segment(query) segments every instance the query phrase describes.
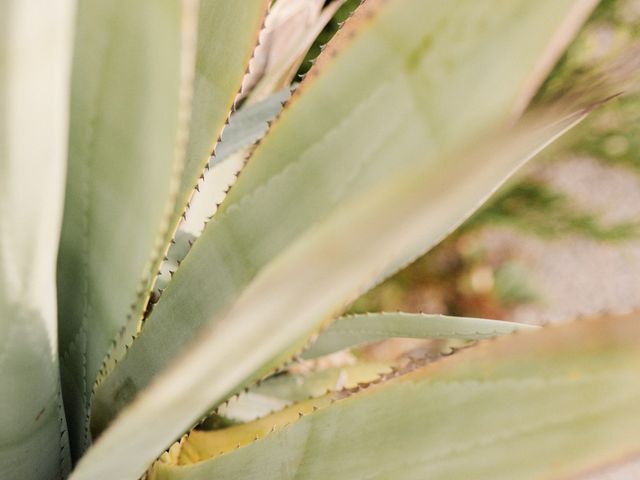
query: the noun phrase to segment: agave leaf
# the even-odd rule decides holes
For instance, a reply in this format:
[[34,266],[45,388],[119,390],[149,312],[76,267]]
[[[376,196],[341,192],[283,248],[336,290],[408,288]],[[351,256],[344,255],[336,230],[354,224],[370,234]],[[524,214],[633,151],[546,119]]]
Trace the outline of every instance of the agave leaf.
[[68,128],[68,87],[70,72],[75,2],[71,0],[36,1],[32,0],[3,1],[0,7],[0,248],[0,426],[0,470],[3,480],[21,480],[26,478],[61,479],[70,469],[68,439],[60,389],[57,348],[55,268],[63,205]]
[[[623,318],[608,318],[554,327],[488,343],[380,384],[315,400],[318,410],[302,405],[305,416],[284,426],[276,415],[242,426],[242,439],[261,437],[247,446],[219,456],[220,448],[213,440],[226,432],[195,432],[186,439],[172,461],[185,464],[193,459],[201,462],[182,467],[160,462],[150,477],[154,480],[241,479],[324,479],[381,478],[506,479],[563,478],[640,451],[637,435],[640,424],[640,325],[638,314]],[[265,436],[261,434],[269,423],[277,430]]]
[[344,388],[355,388],[359,383],[377,380],[382,375],[390,373],[392,369],[392,365],[381,363],[360,362],[352,365],[347,365],[302,373],[287,373],[274,376],[252,387],[248,391],[230,399],[217,410],[218,415],[230,420],[240,422],[247,422],[259,418],[297,402],[324,395],[328,391],[342,390]]
[[291,372],[274,376],[250,388],[249,392],[261,395],[269,396],[293,402],[298,402],[313,397],[320,397],[328,391],[332,391],[355,387],[358,383],[371,381],[392,371],[393,365],[377,362],[359,362],[352,365],[346,365],[301,373]]
[[200,461],[213,454],[221,454],[250,444],[257,439],[265,436],[276,429],[293,422],[301,416],[312,412],[314,408],[326,406],[333,400],[329,396],[315,399],[309,399],[283,409],[271,415],[247,424],[242,424],[219,430],[206,433],[194,431],[181,446],[179,452],[175,452],[176,447],[172,446],[173,452],[169,451],[169,457],[178,454],[175,460],[178,464],[188,464]]
[[191,82],[195,55],[195,22],[198,6],[196,1],[145,0],[139,1],[107,0],[79,3],[72,80],[68,176],[63,228],[58,265],[60,340],[63,391],[68,415],[73,456],[77,457],[90,442],[87,422],[90,391],[110,344],[127,321],[135,325],[142,302],[153,278],[151,267],[161,259],[163,238],[169,235],[167,217],[172,212],[177,183],[183,166],[185,129],[189,116]]
[[190,201],[189,207],[179,228],[199,236],[209,217],[213,215],[225,196],[231,184],[235,182],[238,172],[244,164],[250,148],[266,134],[269,125],[282,109],[282,104],[290,97],[290,90],[287,88],[254,105],[242,107],[230,117],[229,123],[223,132],[220,143],[216,146],[215,154],[210,161],[211,168],[204,172],[203,177]]
[[[174,236],[170,247],[160,267],[157,280],[154,285],[154,294],[157,296],[165,289],[172,276],[186,255],[197,237],[185,230],[179,229]],[[155,303],[156,298],[154,296],[151,303]]]
[[[344,198],[381,180],[390,172],[415,163],[437,162],[446,154],[517,116],[596,2],[589,0],[572,0],[535,2],[496,0],[485,2],[462,1],[445,6],[434,0],[367,0],[330,43],[293,96],[293,100],[256,151],[222,208],[226,210],[260,187],[266,188],[277,177],[284,177],[285,168],[309,171],[315,162],[343,175],[333,182],[351,187],[347,194],[338,188],[327,193],[318,189],[319,179],[314,176],[315,195],[334,193],[327,200]],[[288,179],[307,180],[303,175]],[[479,68],[486,74],[478,78]],[[508,50],[512,55],[497,55]]]
[[373,341],[377,341],[392,337],[411,338],[452,338],[469,340],[489,338],[523,329],[531,329],[537,327],[511,322],[439,315],[398,313],[378,313],[351,315],[342,317],[333,322],[301,356],[306,359],[316,358],[325,355],[350,347]]
[[[522,162],[583,117],[582,112],[544,129],[550,119],[540,118],[496,139],[490,147],[473,149],[449,160],[450,169],[435,169],[430,165],[397,174],[385,185],[366,192],[305,235],[260,274],[216,324],[207,329],[198,341],[126,408],[120,414],[81,460],[72,479],[127,478],[142,474],[147,464],[210,408],[242,385],[267,373],[302,346],[323,319],[330,319],[341,307],[383,274],[410,260],[440,239],[461,221]],[[128,383],[116,393],[105,389],[111,404],[101,405],[103,414],[122,397],[126,397],[131,377],[125,377]],[[462,174],[479,163],[484,167],[472,176]],[[348,229],[358,234],[343,235]],[[292,317],[292,304],[297,307]]]
[[176,203],[175,219],[181,215],[212,153],[231,110],[258,40],[258,36],[271,0],[244,0],[240,2],[231,2],[223,0],[202,1],[198,25],[198,46],[192,111],[193,115],[186,156],[187,161]]
[[258,103],[242,108],[231,116],[228,127],[224,130],[220,144],[216,148],[215,155],[212,160],[214,166],[226,160],[230,155],[245,150],[262,138],[267,132],[269,123],[281,112],[282,106],[290,97],[290,89],[286,88],[275,93]]
[[[269,0],[249,0],[238,3],[230,3],[223,0],[201,0],[196,21],[184,32],[195,34],[197,28],[197,42],[193,51],[195,64],[188,85],[190,94],[182,108],[188,113],[188,138],[182,135],[179,139],[187,144],[179,152],[179,158],[184,160],[179,171],[181,178],[177,190],[171,192],[171,207],[174,213],[165,215],[166,233],[158,239],[159,250],[163,255],[169,247],[170,240],[178,225],[181,215],[186,215],[185,210],[200,178],[208,168],[209,159],[219,138],[239,90],[252,53],[255,47],[262,22],[268,6]],[[114,366],[122,356],[142,325],[140,320],[149,297],[150,282],[146,282],[133,305],[133,311],[109,356],[97,381]],[[149,279],[159,271],[162,255],[157,255],[147,273]],[[157,157],[151,157],[150,161],[157,162]],[[159,46],[152,46],[158,49],[157,55],[161,54]]]
[[287,88],[254,105],[242,108],[232,115],[213,156],[210,161],[212,168],[205,170],[181,222],[162,265],[154,289],[157,294],[165,289],[173,274],[184,259],[197,237],[224,198],[229,188],[234,182],[246,159],[248,149],[264,136],[268,129],[268,125],[282,109],[282,104],[290,97],[290,90]]
[[[428,167],[433,170],[425,174],[424,187],[442,193],[444,183],[452,188],[462,173],[477,170],[477,164],[452,161],[447,154],[511,119],[525,89],[529,94],[531,75],[539,75],[539,64],[548,62],[549,48],[558,55],[554,34],[567,37],[567,22],[575,30],[575,18],[584,18],[593,1],[504,1],[447,3],[445,9],[439,1],[412,0],[378,1],[366,1],[332,41],[260,145],[216,214],[188,255],[148,319],[144,330],[115,370],[98,389],[91,423],[97,432],[188,345],[207,324],[220,322],[223,312],[273,259],[281,254],[315,224],[343,207],[346,202],[398,172]],[[519,161],[526,148],[492,170],[484,167],[479,189],[464,195],[465,201],[433,197],[441,209],[438,220],[426,219],[422,227],[429,232],[428,239],[415,248],[418,255],[447,233],[441,227],[453,228]],[[296,307],[318,292],[309,290],[289,304],[288,313],[280,317],[281,323],[295,316]],[[245,350],[245,339],[232,334],[227,345]],[[380,278],[403,265],[411,257],[393,257],[395,261]],[[346,224],[339,236],[362,233]],[[248,319],[238,323],[237,332],[250,332]],[[450,211],[449,200],[465,208]],[[343,301],[348,301],[355,292],[342,292]],[[457,170],[461,164],[468,167],[468,171]],[[487,74],[478,79],[479,68]],[[491,179],[484,172],[494,172]]]

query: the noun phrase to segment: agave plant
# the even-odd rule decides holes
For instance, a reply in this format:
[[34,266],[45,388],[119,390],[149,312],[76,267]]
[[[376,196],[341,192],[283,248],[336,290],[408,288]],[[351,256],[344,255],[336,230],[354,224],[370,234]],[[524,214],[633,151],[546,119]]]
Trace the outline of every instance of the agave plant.
[[[436,244],[474,211],[516,168],[582,119],[593,105],[570,112],[547,108],[522,114],[533,94],[596,3],[590,0],[459,0],[368,0],[362,3],[325,49],[292,94],[274,92],[289,82],[312,39],[340,5],[310,0],[304,29],[289,28],[304,47],[264,52],[270,42],[260,35],[271,2],[267,0],[49,0],[8,0],[0,6],[3,31],[1,75],[2,107],[0,197],[0,476],[4,479],[134,479],[146,475],[153,479],[434,478],[531,478],[573,475],[637,451],[640,424],[639,325],[636,318],[600,319],[487,340],[434,363],[419,359],[403,365],[365,363],[303,371],[291,365],[390,336],[453,339],[460,344],[534,328],[491,320],[382,312],[338,318],[353,300]],[[199,202],[211,219],[190,229],[192,202]],[[277,0],[278,20],[296,17],[284,13],[295,1]],[[211,187],[225,165],[231,166],[220,186]],[[266,21],[269,39],[283,21]],[[218,206],[236,172],[246,162],[241,175]]]

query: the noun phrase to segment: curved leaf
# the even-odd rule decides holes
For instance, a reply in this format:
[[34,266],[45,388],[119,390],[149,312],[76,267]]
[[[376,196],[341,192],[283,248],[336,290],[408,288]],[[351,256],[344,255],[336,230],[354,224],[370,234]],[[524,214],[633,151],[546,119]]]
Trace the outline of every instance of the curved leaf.
[[393,337],[408,338],[452,338],[469,340],[489,338],[524,329],[532,329],[537,327],[529,325],[503,321],[438,315],[397,313],[374,313],[368,314],[349,315],[339,318],[323,331],[309,348],[303,352],[302,358],[310,359],[326,355],[350,347],[369,342],[382,340]]

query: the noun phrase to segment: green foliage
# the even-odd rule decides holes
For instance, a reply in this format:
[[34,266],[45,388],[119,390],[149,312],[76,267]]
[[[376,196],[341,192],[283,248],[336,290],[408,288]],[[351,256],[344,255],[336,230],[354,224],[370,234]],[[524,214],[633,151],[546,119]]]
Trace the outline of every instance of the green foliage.
[[[578,0],[499,0],[446,3],[435,0],[367,0],[333,38],[264,137],[265,125],[278,112],[279,95],[254,105],[245,76],[270,1],[80,1],[73,31],[71,3],[57,0],[46,17],[30,2],[9,4],[4,13],[11,23],[0,72],[3,106],[0,170],[0,326],[7,334],[0,346],[0,378],[7,387],[0,395],[0,470],[5,478],[65,478],[74,460],[73,480],[156,478],[293,478],[468,477],[472,471],[495,477],[516,471],[532,476],[550,472],[550,462],[573,474],[591,454],[626,452],[638,427],[624,415],[637,409],[637,322],[623,320],[568,327],[491,342],[431,367],[426,360],[372,362],[343,353],[353,364],[335,365],[327,354],[391,336],[466,342],[527,329],[521,325],[482,319],[382,313],[336,319],[355,298],[440,242],[478,208],[518,167],[578,123],[593,107],[581,105],[568,115],[547,108],[518,117],[594,2]],[[212,165],[251,152],[247,166],[202,233],[186,230],[179,219],[205,172],[236,98],[249,94],[246,110],[235,117]],[[598,228],[586,220],[576,226],[562,216],[557,198],[534,189],[523,193],[560,209],[554,228]],[[278,71],[295,71],[301,55],[294,51]],[[603,432],[616,438],[614,443],[580,441]],[[499,197],[494,212],[512,215],[512,204]],[[66,139],[69,138],[64,219],[62,212]],[[28,47],[23,60],[11,48],[25,41]],[[302,356],[317,357],[294,366],[291,360],[310,346]],[[338,14],[338,20],[357,6],[350,0]],[[39,32],[55,34],[54,49],[44,48],[49,38]],[[587,396],[593,403],[575,410],[577,400]],[[57,269],[55,263],[60,222],[62,227]],[[156,281],[161,268],[172,273]]]
[[[272,371],[298,350],[325,319],[330,319],[352,295],[376,278],[383,277],[417,255],[427,245],[432,245],[469,213],[488,190],[551,141],[583,118],[584,112],[551,123],[548,116],[536,116],[509,130],[489,144],[475,149],[473,154],[464,151],[450,161],[455,167],[435,175],[431,165],[395,174],[389,181],[364,193],[304,235],[283,255],[276,257],[246,289],[237,301],[219,316],[216,323],[205,330],[189,349],[142,391],[130,405],[126,406],[80,463],[74,478],[94,478],[101,472],[106,477],[120,477],[132,472],[141,472],[151,452],[156,452],[166,438],[174,438],[210,406],[220,402],[234,391]],[[97,393],[95,399],[101,400],[99,421],[106,423],[113,412],[122,407],[121,395],[134,385],[125,379],[140,375],[142,364],[121,362],[102,386],[108,387]],[[201,236],[174,277],[173,285],[190,259],[197,258],[202,269],[202,260],[194,255],[199,245],[210,245]],[[479,162],[484,165],[483,175],[463,177],[459,174]],[[287,321],[292,303],[297,305],[294,321]],[[340,233],[351,228],[360,234],[344,237]],[[120,459],[118,463],[108,461],[111,454]],[[429,221],[432,228],[425,230],[422,226]],[[443,189],[450,195],[441,201]],[[237,348],[237,343],[246,346],[247,350]],[[390,259],[388,251],[397,252]],[[307,302],[299,303],[306,295]]]
[[[90,398],[99,370],[108,371],[135,333],[156,271],[177,225],[176,201],[184,202],[203,167],[239,87],[261,23],[260,5],[265,10],[264,0],[248,1],[230,11],[215,6],[226,2],[204,2],[201,11],[195,2],[151,1],[126,7],[123,1],[79,2],[71,102],[69,160],[64,223],[58,266],[60,333],[63,383],[74,455],[78,457],[90,443],[88,424]],[[212,41],[219,49],[210,56]],[[197,45],[194,30],[200,21]],[[186,194],[180,182],[190,184]]]
[[[442,12],[420,28],[401,4],[384,9],[375,23],[367,24],[367,12],[376,12],[377,3],[367,5],[316,64],[316,75],[309,75],[256,151],[222,205],[174,276],[125,358],[96,390],[92,422],[96,434],[125,406],[209,324],[224,330],[223,309],[237,300],[261,271],[296,243],[314,224],[328,218],[360,194],[380,184],[385,176],[426,165],[436,171],[447,165],[449,153],[503,123],[511,115],[518,92],[547,45],[541,31],[549,32],[558,27],[549,23],[541,6],[520,17],[529,7],[508,3],[496,14],[489,15],[486,5]],[[480,62],[492,62],[492,75],[479,83],[462,111],[457,110],[459,100],[457,83],[467,83]],[[455,28],[440,30],[440,21],[448,16],[462,22],[485,14],[490,16],[490,24],[479,24],[462,39]],[[492,32],[504,31],[501,41],[520,46],[522,52],[518,62],[494,57]],[[462,218],[450,214],[424,231],[430,238],[418,247],[422,253]],[[439,173],[425,173],[425,183],[439,190],[445,182],[454,182],[452,166]],[[457,207],[462,216],[485,195],[471,191]],[[233,330],[247,331],[241,342],[251,345],[249,330],[244,321],[233,326]],[[299,338],[282,339],[281,349],[295,351]],[[439,33],[439,41],[430,49],[423,48],[424,39]],[[347,36],[363,21],[367,25],[353,41]],[[455,111],[455,121],[435,124],[433,118],[442,118]],[[458,40],[461,49],[451,55],[448,41]],[[420,1],[420,10],[425,16],[432,6]],[[270,363],[282,354],[275,351],[266,356]],[[525,150],[509,160],[516,162],[529,153]],[[502,29],[516,20],[522,28]],[[234,390],[250,379],[238,378]],[[569,4],[554,4],[559,11],[565,11]],[[485,95],[500,84],[499,94]],[[345,290],[343,302],[350,301],[351,292]],[[207,294],[193,296],[196,286]],[[273,229],[273,218],[279,218],[278,229]],[[251,371],[269,368],[254,364]],[[487,187],[503,177],[487,180]],[[296,333],[302,336],[313,324]],[[235,336],[233,331],[218,337]],[[225,354],[225,363],[234,358]],[[180,311],[181,322],[174,321]],[[221,397],[232,392],[222,390]],[[433,74],[446,71],[447,76]]]
[[[173,152],[179,129],[180,106],[181,17],[188,14],[176,2],[148,0],[125,8],[126,1],[78,2],[71,95],[69,150],[66,201],[57,272],[62,384],[71,438],[72,453],[75,459],[88,447],[90,440],[87,424],[91,389],[113,339],[128,322],[134,325],[152,277],[150,270],[161,253],[158,243],[168,234],[166,218],[172,180],[183,161]],[[118,228],[114,228],[114,219],[118,219]]]
[[209,1],[201,1],[197,29],[197,46],[194,76],[192,80],[193,94],[188,136],[185,155],[186,160],[180,186],[175,203],[175,217],[180,216],[189,200],[200,175],[208,164],[210,155],[214,152],[221,131],[238,94],[241,89],[242,79],[255,47],[269,0],[246,0],[242,2]]

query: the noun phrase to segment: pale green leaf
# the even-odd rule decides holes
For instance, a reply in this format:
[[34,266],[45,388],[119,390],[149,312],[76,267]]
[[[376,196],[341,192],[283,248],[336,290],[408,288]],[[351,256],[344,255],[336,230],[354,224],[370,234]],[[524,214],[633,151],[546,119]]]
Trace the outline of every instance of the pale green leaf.
[[[170,212],[164,217],[163,234],[156,241],[157,251],[164,254],[183,214],[200,176],[208,169],[208,162],[231,110],[256,43],[262,22],[268,6],[269,0],[246,0],[242,2],[230,2],[223,0],[201,0],[193,25],[184,26],[183,31],[188,41],[192,40],[189,35],[195,36],[197,31],[197,43],[194,51],[188,51],[196,65],[189,65],[191,70],[185,86],[190,96],[184,100],[189,105],[181,105],[183,111],[188,113],[185,123],[185,131],[179,135],[177,158],[182,161],[173,179],[177,184],[172,186]],[[102,373],[107,373],[123,355],[140,326],[139,320],[148,297],[150,284],[147,280],[140,289],[129,318],[107,360]],[[145,270],[148,279],[152,278],[159,269],[162,255],[154,255],[152,265]],[[146,201],[140,202],[141,215],[145,217],[148,205],[157,201],[148,196]],[[144,164],[154,170],[158,161],[158,155],[150,155]],[[162,43],[150,43],[149,48],[154,48],[154,55],[162,56]],[[154,180],[142,178],[145,183]]]
[[[240,479],[244,480],[343,479],[397,479],[496,480],[580,477],[579,473],[639,452],[640,406],[640,319],[635,315],[625,318],[607,318],[545,329],[513,338],[499,339],[378,385],[331,395],[334,403],[321,398],[314,401],[320,410],[300,405],[305,416],[286,425],[275,415],[244,426],[213,432],[194,432],[172,456],[180,463],[201,460],[187,467],[158,462],[150,480]],[[219,456],[222,443],[212,441],[217,437],[231,436],[236,429],[235,437],[250,441]],[[262,425],[275,425],[275,432],[264,435]],[[251,441],[259,431],[260,440]]]
[[[530,152],[531,142],[515,154],[493,162],[495,168],[451,157],[447,154],[484,134],[492,134],[521,107],[523,96],[530,94],[532,77],[538,78],[540,66],[549,64],[593,5],[593,1],[547,0],[537,2],[505,0],[450,2],[444,7],[436,0],[397,0],[388,2],[366,1],[330,44],[258,148],[220,208],[174,276],[139,336],[112,374],[98,387],[91,424],[98,432],[195,338],[206,324],[218,329],[224,310],[236,301],[261,271],[280,254],[289,257],[288,248],[317,222],[344,208],[344,203],[386,180],[396,172],[430,168],[423,181],[438,214],[419,225],[423,231],[412,255],[400,256],[388,250],[389,257],[394,259],[386,272],[375,272],[382,278],[434,244],[469,213]],[[237,323],[229,339],[219,338],[233,349],[257,351],[249,339],[255,329],[248,316]],[[278,319],[283,324],[298,324],[297,310],[321,292],[307,288]],[[382,225],[365,235],[348,223],[334,235],[369,239],[375,245]],[[477,189],[466,193],[455,184],[467,185],[457,177],[472,171],[477,178]],[[351,300],[356,291],[342,291],[342,303]],[[472,156],[471,160],[491,164],[487,158]],[[460,191],[464,199],[455,199],[447,193]],[[288,279],[289,284],[301,281],[295,274]],[[399,208],[391,202],[380,211]],[[269,351],[262,364],[279,352]],[[255,313],[263,311],[261,304],[254,303]],[[313,326],[302,321],[303,328],[310,332]],[[334,274],[321,265],[328,279]]]
[[183,164],[182,146],[188,111],[195,45],[193,35],[197,4],[192,1],[154,0],[106,0],[78,2],[71,97],[69,155],[65,212],[58,264],[60,343],[63,390],[68,416],[73,456],[77,458],[90,442],[87,422],[90,392],[111,343],[127,322],[135,326],[141,305],[153,277],[152,268],[162,256],[162,242],[169,235],[167,218],[174,208],[173,199]]
[[178,229],[174,236],[170,247],[160,267],[160,272],[154,286],[154,294],[157,295],[165,289],[172,275],[185,257],[196,238],[193,234],[189,233],[186,230]]
[[530,329],[535,327],[511,322],[472,318],[424,314],[392,313],[349,315],[338,319],[327,328],[301,356],[305,359],[310,359],[329,354],[343,349],[360,345],[367,342],[378,341],[393,337],[406,338],[436,338],[473,340],[493,337],[514,332],[523,329]]
[[208,220],[215,212],[217,207],[223,200],[230,186],[235,182],[238,172],[244,164],[250,148],[266,134],[269,125],[282,109],[282,104],[290,97],[290,92],[287,88],[254,105],[248,106],[244,105],[230,117],[229,123],[223,132],[220,143],[216,147],[215,154],[210,161],[211,168],[206,170],[197,188],[190,201],[189,207],[181,224],[180,228],[198,237]]
[[5,480],[61,479],[70,469],[68,440],[61,396],[57,354],[57,345],[55,268],[64,196],[64,177],[67,153],[69,84],[75,3],[71,0],[53,0],[46,2],[31,0],[11,0],[0,3],[0,344],[0,476]]
[[390,372],[393,365],[381,363],[360,362],[352,365],[347,365],[302,373],[286,373],[273,376],[262,382],[251,387],[248,391],[230,399],[217,410],[218,415],[234,421],[245,422],[257,419],[291,404],[312,398],[321,396],[330,391],[340,390],[344,388],[354,388],[360,383],[376,380],[379,376]]
[[242,108],[231,116],[229,123],[222,136],[221,142],[216,148],[215,155],[212,159],[213,165],[223,162],[231,155],[246,149],[262,138],[267,132],[268,126],[282,109],[282,104],[287,101],[290,96],[290,90],[286,88],[270,96],[258,103]]
[[187,161],[176,203],[176,217],[181,215],[213,151],[240,88],[252,54],[258,41],[258,36],[271,0],[247,0],[230,2],[225,0],[202,0],[198,24],[198,44],[193,101],[193,114],[186,155]]
[[[223,206],[223,210],[254,197],[258,188],[266,189],[279,181],[298,181],[300,189],[313,185],[315,196],[325,200],[324,210],[313,204],[306,208],[318,216],[355,192],[383,180],[388,173],[409,165],[440,162],[443,156],[518,115],[551,66],[596,2],[592,0],[545,0],[536,2],[504,0],[448,2],[444,8],[438,0],[369,0],[363,4],[330,43],[294,94],[292,100],[255,153]],[[335,176],[330,178],[336,185],[331,190],[317,176],[318,163]]]
[[[521,163],[582,118],[581,113],[545,128],[550,118],[542,117],[500,136],[486,148],[478,148],[449,159],[450,169],[435,169],[430,165],[397,174],[384,185],[363,194],[306,234],[281,256],[264,269],[215,325],[207,329],[198,341],[126,408],[104,432],[77,467],[73,480],[123,478],[139,476],[150,460],[193,424],[214,404],[218,403],[243,384],[261,376],[279,365],[303,344],[322,319],[330,319],[341,307],[384,273],[408,261],[441,238],[464,218]],[[114,402],[127,395],[132,385],[128,376],[127,383],[108,400]],[[461,175],[479,164],[484,166],[473,175]],[[100,412],[109,412],[110,405],[103,405]],[[343,235],[349,229],[358,234]]]

